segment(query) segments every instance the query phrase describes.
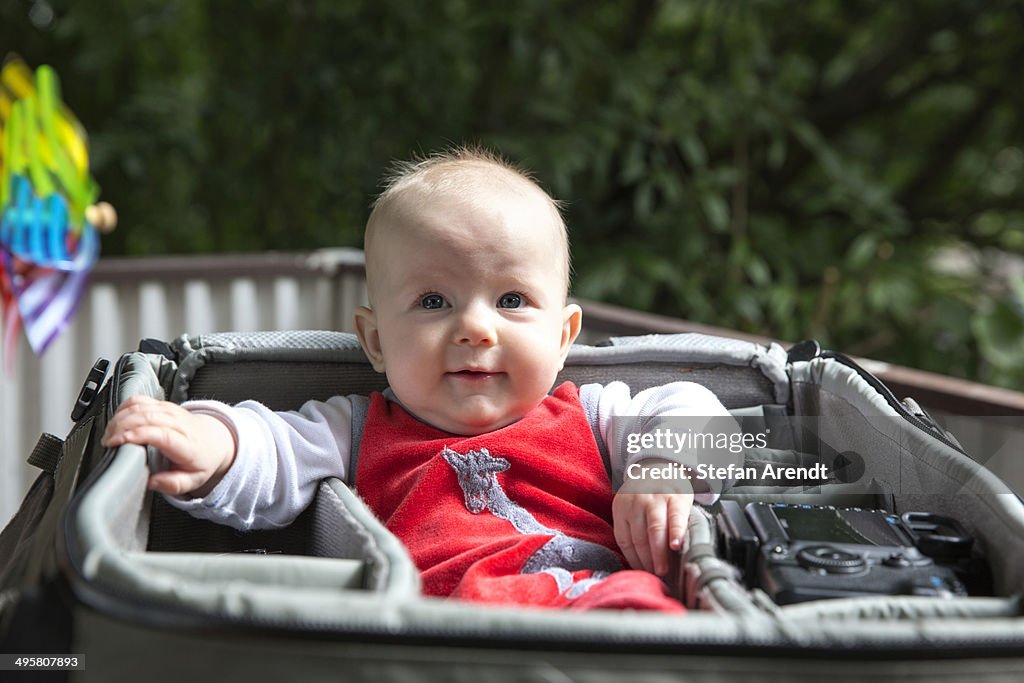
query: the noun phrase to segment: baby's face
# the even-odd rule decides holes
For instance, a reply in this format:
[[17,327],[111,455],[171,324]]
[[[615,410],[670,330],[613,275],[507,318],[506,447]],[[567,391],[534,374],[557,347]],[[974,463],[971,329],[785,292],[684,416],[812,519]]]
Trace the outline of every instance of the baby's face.
[[453,196],[426,198],[410,210],[377,227],[367,255],[372,310],[362,309],[357,315],[357,326],[363,346],[377,370],[385,372],[390,386],[406,409],[424,421],[444,431],[469,435],[489,432],[515,422],[542,401],[551,388],[580,326],[580,307],[565,304],[565,248],[553,209],[538,194],[497,195],[475,205]]

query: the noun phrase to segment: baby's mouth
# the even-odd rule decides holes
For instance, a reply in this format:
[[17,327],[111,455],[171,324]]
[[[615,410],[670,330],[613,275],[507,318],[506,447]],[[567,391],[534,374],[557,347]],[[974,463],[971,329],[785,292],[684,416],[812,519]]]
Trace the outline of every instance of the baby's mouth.
[[483,370],[465,369],[460,370],[447,373],[448,375],[456,378],[474,381],[480,381],[497,377],[504,373]]

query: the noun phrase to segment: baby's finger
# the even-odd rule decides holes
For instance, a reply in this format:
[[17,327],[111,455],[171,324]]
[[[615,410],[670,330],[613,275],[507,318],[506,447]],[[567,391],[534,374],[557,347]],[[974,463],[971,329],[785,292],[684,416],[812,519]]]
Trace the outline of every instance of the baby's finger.
[[648,531],[648,526],[645,518],[640,520],[640,523],[631,524],[630,529],[635,551],[640,563],[640,567],[647,571],[654,572],[654,565],[652,557]]
[[687,529],[689,512],[692,502],[692,498],[686,497],[672,496],[668,502],[668,537],[670,547],[674,550],[679,550],[682,546],[682,542]]
[[647,510],[647,538],[652,565],[651,571],[659,576],[664,576],[668,570],[667,535],[668,531],[665,508],[662,504]]
[[118,410],[140,405],[148,405],[162,402],[158,399],[144,394],[137,394],[127,398],[118,405]]
[[204,484],[204,476],[197,473],[180,470],[168,470],[155,473],[150,476],[146,486],[151,490],[174,496],[181,496],[197,489]]
[[171,426],[144,424],[122,433],[122,437],[125,442],[151,446],[160,451],[169,460],[176,465],[188,468],[193,464],[194,456],[190,447],[191,443],[186,435]]
[[101,438],[101,444],[108,447],[120,445],[119,434],[124,431],[124,424],[130,417],[133,411],[132,407],[122,403],[108,422]]
[[111,421],[112,423],[125,416],[134,413],[147,411],[166,402],[144,395],[136,395],[124,400],[117,408]]
[[108,424],[100,443],[107,447],[114,447],[126,442],[125,434],[147,425],[174,428],[180,421],[182,409],[174,404],[150,400],[148,403],[135,403],[126,406],[119,410]]
[[628,566],[632,568],[642,568],[639,556],[638,556],[632,539],[632,535],[628,521],[624,520],[616,520],[614,525],[615,539],[627,561]]

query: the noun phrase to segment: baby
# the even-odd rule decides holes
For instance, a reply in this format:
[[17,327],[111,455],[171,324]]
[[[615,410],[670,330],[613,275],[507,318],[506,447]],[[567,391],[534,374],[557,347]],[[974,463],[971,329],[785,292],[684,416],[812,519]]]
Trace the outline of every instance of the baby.
[[[181,406],[137,396],[125,401],[109,424],[102,441],[109,448],[128,442],[155,446],[173,467],[153,474],[148,485],[191,514],[243,529],[286,526],[309,504],[321,479],[335,476],[357,487],[363,499],[410,551],[428,595],[535,606],[683,610],[656,577],[668,573],[670,551],[680,549],[694,495],[688,481],[652,492],[639,479],[627,477],[616,493],[612,487],[629,465],[664,465],[649,453],[629,454],[613,419],[629,417],[639,425],[665,415],[722,416],[728,413],[710,390],[682,381],[632,394],[624,383],[552,386],[581,327],[581,308],[567,301],[570,266],[566,229],[556,203],[524,173],[485,151],[460,149],[400,167],[376,202],[366,228],[365,245],[369,306],[357,309],[354,327],[373,368],[387,376],[389,390],[366,397],[338,395],[325,402],[309,401],[298,411],[276,413],[251,400],[232,407],[212,401],[192,401]],[[698,499],[710,503],[715,494],[703,492]]]

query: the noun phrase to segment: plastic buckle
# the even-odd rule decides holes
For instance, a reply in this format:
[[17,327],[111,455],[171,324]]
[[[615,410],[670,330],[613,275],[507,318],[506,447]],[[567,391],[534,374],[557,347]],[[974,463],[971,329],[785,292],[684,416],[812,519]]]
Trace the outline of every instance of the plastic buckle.
[[822,351],[820,346],[816,340],[808,339],[794,344],[789,350],[787,356],[787,362],[791,363],[811,360],[818,357]]
[[110,364],[107,359],[101,358],[95,362],[82,386],[71,414],[71,420],[76,423],[82,418],[94,402],[105,378]]
[[160,355],[169,360],[176,361],[177,357],[173,349],[169,344],[162,340],[150,338],[145,338],[140,341],[138,350],[142,353]]

